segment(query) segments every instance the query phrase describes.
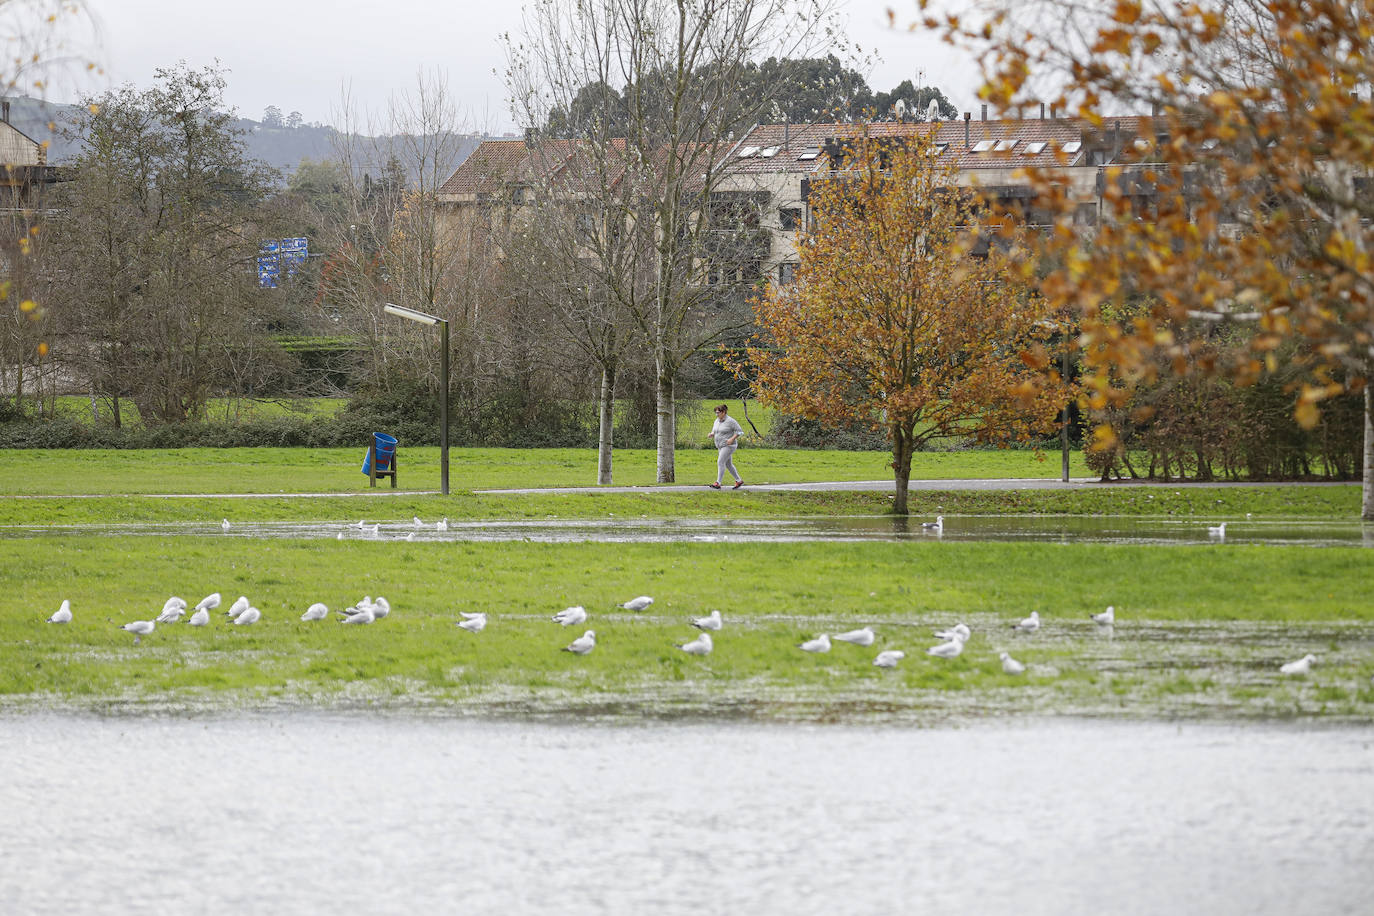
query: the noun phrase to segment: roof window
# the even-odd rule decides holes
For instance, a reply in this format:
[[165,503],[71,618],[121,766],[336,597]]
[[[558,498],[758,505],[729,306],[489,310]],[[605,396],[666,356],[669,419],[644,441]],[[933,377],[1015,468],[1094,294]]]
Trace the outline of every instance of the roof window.
[[817,146],[809,146],[798,157],[798,161],[804,161],[813,160],[819,157],[820,153],[820,148]]
[[972,152],[977,153],[987,152],[993,148],[995,141],[991,140],[981,140],[972,147]]
[[744,146],[737,154],[738,158],[744,159],[753,157],[759,154],[761,148],[758,146]]
[[1069,154],[1076,153],[1080,151],[1082,147],[1082,142],[1078,140],[1064,142],[1061,146],[1062,151]]
[[1019,141],[1018,139],[1004,139],[996,143],[994,150],[996,152],[1008,152],[1012,150]]
[[1038,155],[1044,151],[1047,145],[1046,141],[1037,141],[1027,144],[1023,149],[1023,155],[1029,155],[1031,156]]

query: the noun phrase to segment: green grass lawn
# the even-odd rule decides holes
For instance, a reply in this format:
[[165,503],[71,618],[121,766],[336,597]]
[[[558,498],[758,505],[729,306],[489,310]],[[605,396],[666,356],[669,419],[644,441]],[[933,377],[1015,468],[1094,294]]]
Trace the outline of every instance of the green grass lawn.
[[[0,542],[0,694],[20,702],[48,700],[100,705],[111,700],[173,702],[191,697],[328,703],[359,696],[410,702],[511,702],[536,710],[594,698],[637,706],[698,709],[718,696],[761,715],[780,707],[807,718],[839,714],[848,704],[872,702],[889,711],[950,702],[1019,711],[1029,699],[1052,710],[1111,707],[1126,715],[1195,714],[1210,707],[1238,715],[1319,714],[1374,720],[1367,551],[1357,549],[1197,548],[918,543],[709,545],[317,542],[47,536]],[[236,629],[218,615],[205,630],[165,624],[137,646],[119,624],[154,617],[170,593],[194,602],[211,590],[222,592],[226,606],[242,593],[264,612],[259,625]],[[315,600],[340,609],[366,595],[386,595],[394,613],[370,627],[299,623],[299,614]],[[599,648],[585,659],[558,650],[575,636],[547,617],[574,602],[588,607]],[[874,626],[880,641],[870,650],[839,644],[831,654],[813,657],[794,648],[803,638],[864,625]],[[694,635],[687,618],[720,608],[728,622],[707,659],[689,658],[674,647]],[[966,619],[976,632],[963,656],[950,662],[924,656],[934,627]],[[1297,683],[1277,676],[1278,663],[1313,650],[1324,661],[1313,677]],[[1117,632],[1107,641],[1086,616],[1111,602],[1119,610]],[[899,670],[883,673],[870,664],[876,650],[895,647],[909,652]],[[1029,678],[1002,675],[996,654],[1005,648],[1033,666]],[[1013,637],[1008,625],[1035,608],[1045,624],[1035,637]],[[459,611],[489,613],[489,628],[478,635],[456,629]],[[645,614],[617,611],[615,605],[643,592],[657,599]],[[77,619],[65,627],[42,622],[66,597]]]
[[[361,471],[366,445],[353,449],[272,448],[135,450],[0,450],[0,495],[178,494],[211,493],[347,493],[368,490],[368,479]],[[595,486],[597,469],[595,449],[514,449],[468,448],[450,450],[450,483],[453,490],[529,487]],[[761,449],[745,447],[736,454],[736,465],[748,483],[768,483],[891,479],[890,456],[885,453]],[[918,453],[913,463],[913,479],[1059,477],[1059,458],[1021,449]],[[398,487],[410,490],[435,490],[440,484],[439,448],[400,446]],[[641,448],[614,452],[614,484],[651,487],[656,481],[655,451]],[[680,449],[676,454],[677,482],[704,485],[716,477],[715,449]],[[1072,472],[1076,477],[1088,474],[1076,453]]]

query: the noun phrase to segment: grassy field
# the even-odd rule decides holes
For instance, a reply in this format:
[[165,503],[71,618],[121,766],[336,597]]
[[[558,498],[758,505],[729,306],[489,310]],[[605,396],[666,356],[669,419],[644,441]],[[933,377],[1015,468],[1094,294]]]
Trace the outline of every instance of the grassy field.
[[[717,700],[746,715],[816,718],[874,709],[897,715],[942,708],[1136,715],[1325,715],[1374,721],[1368,552],[1356,549],[1134,547],[928,543],[679,545],[306,542],[65,536],[0,541],[0,579],[7,597],[0,611],[0,693],[12,702],[112,703],[300,702],[489,703],[491,711],[531,711],[605,702],[629,710],[711,712]],[[166,624],[136,646],[118,624],[153,617],[173,592],[193,602],[211,590],[250,597],[264,613],[259,625],[237,629],[218,616],[205,630]],[[386,595],[394,612],[369,628],[297,621],[314,600],[340,609],[366,595]],[[599,647],[585,659],[558,651],[576,634],[551,623],[549,615],[574,602],[589,608]],[[870,650],[839,644],[829,655],[813,656],[794,648],[803,638],[865,625],[876,627],[880,640]],[[690,658],[674,647],[694,635],[687,619],[720,608],[728,622],[709,658]],[[925,657],[933,627],[967,620],[976,632],[963,656],[949,661]],[[1310,650],[1322,663],[1307,679],[1281,678],[1277,666]],[[909,657],[892,673],[871,667],[872,656],[882,648],[903,648]],[[1015,637],[1008,625],[1034,608],[1045,624],[1035,637]],[[1111,602],[1120,621],[1108,639],[1086,617]],[[455,627],[459,611],[489,613],[488,630],[472,635]],[[1006,649],[1032,668],[1022,679],[1002,674],[996,653]],[[67,627],[43,623],[62,598],[70,599],[77,619]],[[618,610],[614,605],[642,592],[657,599],[642,615]]]

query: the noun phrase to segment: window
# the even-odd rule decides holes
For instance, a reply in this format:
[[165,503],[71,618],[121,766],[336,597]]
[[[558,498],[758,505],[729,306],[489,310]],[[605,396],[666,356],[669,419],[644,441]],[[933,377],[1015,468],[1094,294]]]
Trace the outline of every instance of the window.
[[931,152],[932,157],[938,157],[945,152],[949,145],[947,142],[934,143]]
[[1079,152],[1082,147],[1082,142],[1076,140],[1063,143],[1061,147],[1062,151],[1067,154],[1073,154]]
[[760,151],[759,156],[761,158],[772,158],[776,156],[780,150],[780,147],[776,146],[770,146]]
[[817,146],[810,146],[805,149],[798,158],[798,161],[805,161],[814,160],[818,158],[820,154],[820,148]]
[[756,146],[744,146],[737,154],[738,158],[750,158],[756,156],[760,151],[760,147]]
[[782,231],[796,231],[800,226],[801,222],[802,212],[800,208],[788,208],[779,208],[779,217],[780,227]]
[[981,140],[972,147],[972,152],[977,153],[987,152],[993,148],[995,141],[991,140]]
[[794,284],[799,264],[794,262],[782,262],[778,268],[778,274],[779,284],[784,286]]
[[996,152],[1010,152],[1020,140],[1015,139],[1005,139],[996,143],[994,150]]
[[1022,151],[1023,155],[1038,155],[1045,150],[1047,143],[1043,141],[1038,141],[1027,144]]

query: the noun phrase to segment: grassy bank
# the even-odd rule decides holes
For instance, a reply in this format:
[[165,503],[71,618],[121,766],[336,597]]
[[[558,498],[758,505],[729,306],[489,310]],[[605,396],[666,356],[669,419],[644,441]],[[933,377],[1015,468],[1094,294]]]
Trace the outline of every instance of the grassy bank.
[[[1374,721],[1368,552],[1356,549],[1140,547],[924,543],[675,545],[475,543],[420,544],[48,536],[0,542],[0,694],[23,703],[56,701],[99,706],[114,699],[168,703],[336,702],[357,699],[476,704],[529,711],[601,704],[710,712],[717,701],[745,714],[823,717],[861,706],[900,715],[937,708],[1142,715],[1328,715]],[[210,628],[162,625],[138,647],[117,625],[154,616],[173,592],[193,602],[211,590],[251,597],[264,619],[252,628],[234,628],[217,617]],[[371,628],[299,623],[299,614],[314,600],[341,608],[365,595],[386,595],[396,610]],[[570,603],[587,606],[599,648],[585,659],[558,651],[575,635],[547,618]],[[709,658],[689,658],[673,647],[693,635],[686,618],[720,607],[728,622]],[[829,655],[810,656],[794,648],[804,637],[872,624],[880,639],[870,650],[839,644]],[[932,627],[967,620],[976,632],[963,657],[948,661],[925,657]],[[1276,667],[1311,650],[1322,662],[1307,679],[1281,678]],[[454,627],[459,611],[486,611],[491,621],[485,633],[471,634]],[[871,657],[881,648],[903,648],[909,656],[895,672],[872,668]],[[1046,621],[1036,636],[1014,638],[1008,625],[1033,609]],[[1107,604],[1116,605],[1120,622],[1109,639],[1086,617]],[[1002,674],[996,654],[1005,648],[1032,667],[1021,679]],[[70,599],[77,619],[67,627],[42,623],[63,598]],[[657,599],[643,615],[619,611],[613,605],[643,592]]]

